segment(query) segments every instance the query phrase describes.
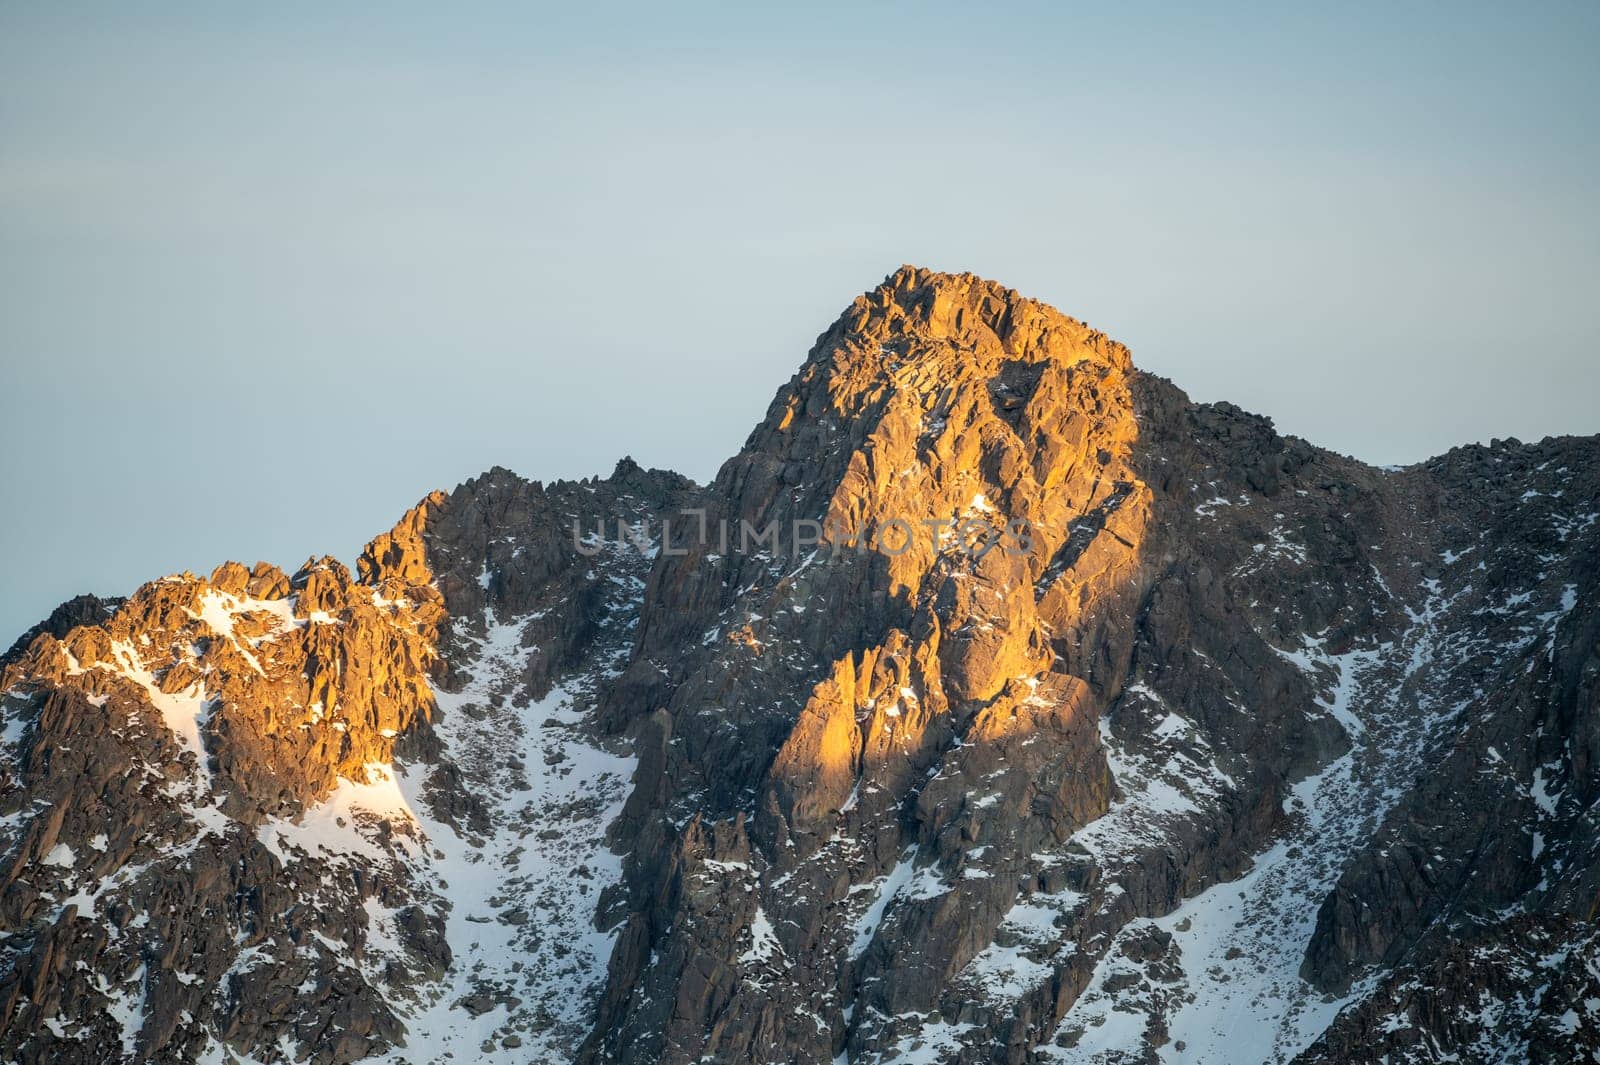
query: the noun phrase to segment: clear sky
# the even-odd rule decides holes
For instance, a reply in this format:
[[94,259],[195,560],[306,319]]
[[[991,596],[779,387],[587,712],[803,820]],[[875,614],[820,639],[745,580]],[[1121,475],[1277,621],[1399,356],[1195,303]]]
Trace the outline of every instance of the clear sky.
[[122,593],[162,573],[265,558],[292,566],[313,552],[351,557],[419,497],[498,463],[540,480],[607,472],[622,453],[704,479],[735,449],[836,312],[902,262],[985,274],[1047,301],[1130,344],[1139,365],[1171,377],[1198,399],[1228,399],[1275,418],[1280,429],[1374,462],[1409,462],[1476,438],[1600,432],[1600,4],[1166,7],[965,4],[559,4],[64,4],[0,2],[0,489],[0,646],[73,592]]

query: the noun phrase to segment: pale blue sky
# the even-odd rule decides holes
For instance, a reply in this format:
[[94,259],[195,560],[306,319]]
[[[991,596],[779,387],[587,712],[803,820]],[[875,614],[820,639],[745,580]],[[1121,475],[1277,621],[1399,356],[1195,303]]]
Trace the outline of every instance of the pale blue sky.
[[313,551],[347,558],[420,496],[498,463],[539,479],[607,472],[622,453],[704,479],[735,449],[819,333],[851,298],[904,261],[989,275],[1091,322],[1200,399],[1228,399],[1275,417],[1281,429],[1375,462],[1410,462],[1470,439],[1600,431],[1600,209],[1600,5],[1326,5],[1125,8],[1095,16],[1058,5],[614,5],[103,5],[0,2],[0,477],[10,509],[0,527],[0,646],[70,593],[124,593],[146,578],[235,558],[295,564]]

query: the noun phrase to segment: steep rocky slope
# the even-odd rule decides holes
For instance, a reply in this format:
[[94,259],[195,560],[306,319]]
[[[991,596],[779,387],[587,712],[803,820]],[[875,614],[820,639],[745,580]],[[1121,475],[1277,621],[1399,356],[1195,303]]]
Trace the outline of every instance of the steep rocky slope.
[[1595,808],[1600,750],[1600,441],[1574,438],[1467,448],[1404,470],[1378,470],[1310,446],[1227,404],[1197,405],[1096,331],[996,284],[906,267],[851,304],[710,486],[623,462],[609,479],[541,486],[500,470],[424,501],[364,551],[354,575],[327,558],[288,574],[263,564],[158,580],[123,600],[74,599],[0,658],[0,1052],[15,1061],[993,1062],[1588,1060],[1600,1053],[1600,859]]

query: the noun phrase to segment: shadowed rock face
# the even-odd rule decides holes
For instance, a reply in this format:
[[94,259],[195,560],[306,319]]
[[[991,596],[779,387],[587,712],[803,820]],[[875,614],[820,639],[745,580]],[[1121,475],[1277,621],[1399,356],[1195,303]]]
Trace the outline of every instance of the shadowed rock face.
[[623,461],[609,479],[539,485],[500,469],[422,502],[363,552],[354,576],[333,560],[165,578],[118,602],[74,599],[4,658],[0,816],[0,1045],[8,1060],[439,1060],[645,1062],[1317,1061],[1566,1058],[1589,1054],[1600,1025],[1596,797],[1600,447],[1592,438],[1466,448],[1407,470],[1381,471],[1276,434],[1269,422],[1225,404],[1197,405],[1096,331],[992,282],[905,267],[846,309],[710,486]]

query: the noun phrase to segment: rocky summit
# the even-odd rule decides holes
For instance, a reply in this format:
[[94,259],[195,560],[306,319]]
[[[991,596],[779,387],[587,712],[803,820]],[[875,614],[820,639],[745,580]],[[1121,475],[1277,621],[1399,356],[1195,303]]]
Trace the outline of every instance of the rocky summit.
[[82,596],[63,605],[0,658],[0,1060],[19,1063],[182,1062],[759,1063],[1600,1062],[1600,437],[1462,447],[1416,466],[1382,470],[1312,446],[1229,404],[1197,404],[1094,329],[990,281],[904,267],[844,311],[709,486],[623,460],[608,478],[541,484],[499,469],[423,500],[348,567],[330,558],[163,577],[118,600]]

